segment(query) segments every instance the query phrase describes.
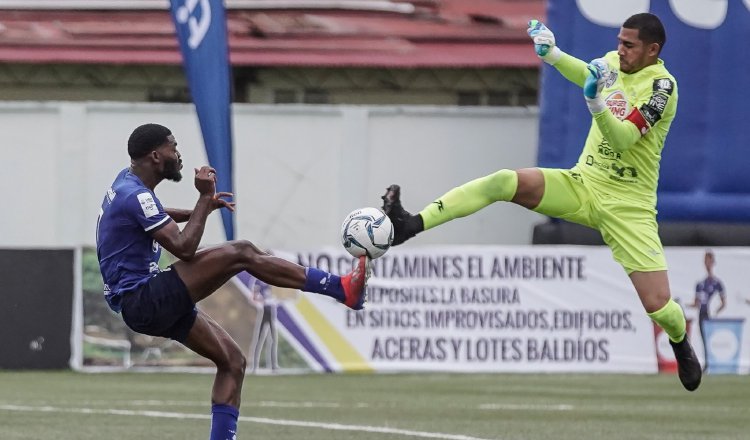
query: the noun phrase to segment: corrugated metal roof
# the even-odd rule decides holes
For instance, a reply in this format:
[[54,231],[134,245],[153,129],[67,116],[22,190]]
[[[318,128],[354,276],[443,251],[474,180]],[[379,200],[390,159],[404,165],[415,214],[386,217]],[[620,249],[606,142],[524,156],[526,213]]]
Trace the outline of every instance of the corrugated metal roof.
[[[238,66],[339,66],[386,67],[533,67],[539,64],[525,33],[526,21],[531,18],[544,18],[544,0],[421,0],[408,2],[414,9],[414,13],[399,13],[356,9],[229,9],[228,16],[231,63]],[[179,64],[181,60],[169,12],[164,10],[11,10],[0,10],[0,62],[50,63],[159,64]]]

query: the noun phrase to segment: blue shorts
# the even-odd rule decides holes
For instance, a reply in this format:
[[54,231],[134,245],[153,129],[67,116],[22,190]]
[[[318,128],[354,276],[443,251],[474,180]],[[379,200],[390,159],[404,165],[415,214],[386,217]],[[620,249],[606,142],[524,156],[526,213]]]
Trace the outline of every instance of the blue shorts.
[[148,335],[170,338],[180,342],[184,342],[196,319],[197,311],[185,285],[175,270],[171,266],[165,270],[153,276],[137,290],[123,295],[122,300],[122,312],[123,319],[127,326],[136,332]]

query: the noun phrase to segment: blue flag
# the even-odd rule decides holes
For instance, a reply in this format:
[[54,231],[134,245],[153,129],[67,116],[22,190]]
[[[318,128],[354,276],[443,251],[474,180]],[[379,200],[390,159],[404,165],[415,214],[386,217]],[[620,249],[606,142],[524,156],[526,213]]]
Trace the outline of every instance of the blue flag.
[[[232,156],[231,99],[230,79],[231,75],[228,52],[226,14],[222,0],[171,0],[171,14],[175,25],[190,90],[196,109],[210,166],[216,168],[217,178],[217,191],[233,192]],[[222,219],[227,239],[234,240],[234,224],[232,212],[221,208]]]

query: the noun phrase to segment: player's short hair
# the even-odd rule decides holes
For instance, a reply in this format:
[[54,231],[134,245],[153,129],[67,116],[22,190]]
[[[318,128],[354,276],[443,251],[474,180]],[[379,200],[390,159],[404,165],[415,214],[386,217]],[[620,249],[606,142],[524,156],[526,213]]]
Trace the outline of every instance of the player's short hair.
[[167,142],[167,137],[172,134],[169,129],[159,124],[150,123],[139,126],[133,131],[128,140],[128,154],[133,159],[139,159]]
[[661,21],[656,15],[649,13],[640,13],[631,16],[623,23],[622,28],[637,29],[639,33],[638,38],[648,44],[655,43],[659,44],[659,54],[666,43],[666,33]]

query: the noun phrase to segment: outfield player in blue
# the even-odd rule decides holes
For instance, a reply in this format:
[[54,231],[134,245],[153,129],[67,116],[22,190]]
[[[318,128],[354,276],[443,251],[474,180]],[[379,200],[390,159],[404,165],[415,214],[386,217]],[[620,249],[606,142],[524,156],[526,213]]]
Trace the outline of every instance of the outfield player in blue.
[[[156,186],[165,179],[177,182],[181,180],[182,160],[174,137],[168,128],[157,124],[146,124],[135,128],[128,141],[128,153],[131,158],[130,167],[121,171],[105,194],[97,226],[97,252],[105,287],[105,298],[112,310],[121,314],[125,323],[135,332],[174,339],[215,363],[217,369],[212,392],[212,420],[210,440],[235,440],[246,360],[239,347],[226,331],[206,314],[196,308],[195,304],[207,297],[240,271],[247,271],[260,280],[272,285],[328,295],[356,311],[364,306],[366,281],[369,274],[369,260],[361,256],[353,272],[341,277],[313,268],[307,268],[267,254],[248,241],[238,240],[198,251],[208,214],[217,209],[234,209],[234,203],[227,200],[233,194],[216,191],[215,169],[207,166],[195,170],[194,184],[200,195],[193,211],[164,208],[154,193]],[[162,271],[158,265],[162,246],[180,260]],[[187,222],[182,230],[177,226],[177,222]]]
[[704,349],[704,372],[708,369],[708,354],[707,342],[704,330],[704,322],[710,318],[710,312],[709,305],[712,298],[717,294],[720,300],[720,305],[715,314],[720,313],[726,306],[726,295],[724,287],[720,279],[714,275],[713,270],[716,262],[714,253],[710,250],[706,250],[704,257],[704,263],[707,274],[706,278],[698,283],[695,288],[695,294],[694,301],[688,306],[698,308],[698,319],[699,327]]

